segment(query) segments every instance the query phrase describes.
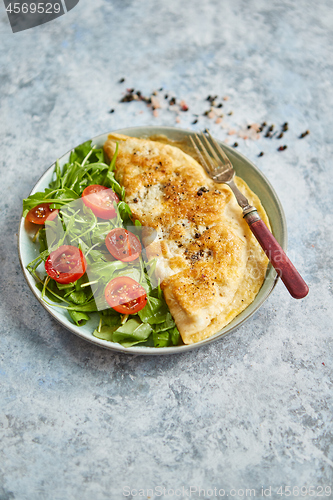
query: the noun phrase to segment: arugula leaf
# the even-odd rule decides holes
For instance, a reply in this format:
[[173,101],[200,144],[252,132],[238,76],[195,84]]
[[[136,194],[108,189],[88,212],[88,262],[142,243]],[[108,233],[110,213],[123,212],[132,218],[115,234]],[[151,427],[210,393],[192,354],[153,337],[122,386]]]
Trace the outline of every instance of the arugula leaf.
[[99,149],[95,149],[95,151],[94,151],[98,162],[104,162],[104,153],[103,148]]
[[[47,287],[45,290],[45,294],[48,299],[58,303],[62,303],[63,301],[63,297],[60,296],[51,291],[50,288]],[[44,287],[43,283],[41,282],[37,282],[36,284],[36,288],[40,291],[42,292]],[[50,285],[52,282],[49,283],[49,284]]]
[[131,218],[132,213],[128,204],[123,201],[120,201],[117,206],[118,211],[122,220],[125,225],[128,224],[132,223]]
[[31,195],[26,199],[23,200],[23,217],[25,217],[29,211],[36,206],[42,203],[50,203],[52,208],[61,208],[61,206],[69,203],[73,201],[79,197],[73,190],[67,189],[58,189],[54,190],[47,187],[44,192],[38,192]]
[[48,249],[47,245],[46,232],[45,227],[41,227],[39,230],[38,234],[38,238],[40,247],[39,250],[41,255],[42,254],[46,251],[47,251],[47,257],[48,255]]
[[[52,208],[60,209],[59,215],[54,221],[48,222],[38,232],[40,255],[26,267],[37,281],[36,285],[55,306],[66,309],[72,321],[79,326],[85,324],[89,319],[89,313],[98,312],[100,319],[100,325],[92,334],[97,337],[106,340],[120,343],[124,346],[140,345],[162,347],[179,343],[179,333],[163,297],[162,288],[152,289],[151,281],[156,261],[152,260],[147,266],[141,257],[137,262],[126,263],[111,259],[105,245],[105,237],[115,227],[142,226],[138,220],[133,221],[130,208],[124,200],[125,190],[115,178],[114,170],[118,149],[118,142],[111,164],[106,165],[103,148],[92,147],[91,140],[72,150],[68,162],[61,168],[57,160],[52,181],[44,192],[35,193],[23,201],[23,215],[40,203],[50,203]],[[48,277],[42,280],[39,275],[43,263],[52,251],[62,244],[78,246],[84,254],[88,264],[87,273],[74,283],[64,284],[57,283]],[[122,324],[122,315],[108,306],[104,296],[105,285],[112,279],[119,276],[129,276],[143,286],[147,293],[147,305],[137,314],[130,317],[126,323]],[[102,220],[96,217],[90,208],[86,207],[81,198],[83,190],[90,184],[101,184],[114,190],[120,198],[119,204],[114,203],[117,215],[114,219]]]
[[56,248],[62,244],[66,237],[66,235],[61,221],[59,217],[57,217],[51,221],[46,220],[43,230],[42,234],[39,235],[40,247],[44,248],[48,248],[50,249],[54,247]]
[[86,141],[86,142],[76,147],[71,153],[70,158],[70,162],[73,163],[76,161],[79,163],[82,163],[84,159],[90,151],[92,148],[91,143],[92,145],[92,141]]
[[113,172],[108,171],[106,176],[105,183],[106,186],[112,188],[120,198],[122,200],[124,199],[125,195],[125,188],[120,185],[116,180],[114,176]]

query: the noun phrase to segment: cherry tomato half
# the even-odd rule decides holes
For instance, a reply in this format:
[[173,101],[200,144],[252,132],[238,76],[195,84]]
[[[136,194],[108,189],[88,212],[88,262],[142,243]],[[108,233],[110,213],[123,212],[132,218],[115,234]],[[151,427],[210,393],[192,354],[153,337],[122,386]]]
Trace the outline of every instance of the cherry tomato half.
[[146,292],[141,285],[130,277],[121,276],[111,280],[105,288],[105,298],[108,303],[113,309],[122,314],[134,314],[143,309],[147,302],[147,297]]
[[116,212],[113,204],[114,200],[118,204],[119,199],[116,193],[110,188],[100,185],[90,185],[85,188],[82,194],[82,198],[85,205],[91,209],[96,216],[105,219],[110,219],[116,217]]
[[50,203],[42,203],[31,209],[28,213],[26,217],[26,219],[30,222],[37,224],[44,224],[47,219],[49,220],[53,220],[59,212],[59,210],[54,209],[50,208]]
[[138,258],[141,253],[141,244],[138,238],[134,234],[127,230],[123,228],[117,228],[110,231],[106,237],[105,242],[107,248],[113,257],[124,262],[129,262],[134,260]]
[[46,220],[49,222],[49,221],[53,221],[58,216],[59,212],[59,210],[58,209],[54,209],[47,218]]
[[76,247],[69,245],[62,245],[55,251],[51,252],[45,263],[45,269],[48,275],[56,281],[63,284],[71,283],[76,281],[85,273],[87,265],[85,258],[81,250]]

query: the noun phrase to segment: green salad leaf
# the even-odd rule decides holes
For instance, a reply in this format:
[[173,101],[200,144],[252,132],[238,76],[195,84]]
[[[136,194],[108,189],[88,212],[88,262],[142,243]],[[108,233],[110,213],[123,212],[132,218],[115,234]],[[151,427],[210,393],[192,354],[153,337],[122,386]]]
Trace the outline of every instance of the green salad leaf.
[[135,344],[143,342],[148,339],[149,336],[152,331],[152,327],[146,323],[142,323],[138,318],[134,318],[129,320],[123,325],[117,328],[113,334],[113,341],[124,344],[128,347]]
[[[151,296],[148,299],[146,306],[142,310],[138,312],[138,314],[141,320],[146,323],[153,324],[163,323],[166,319],[168,312],[168,307],[164,300],[165,299],[161,299],[155,298]],[[175,324],[173,323],[172,327]]]
[[[123,262],[112,258],[105,245],[105,238],[112,229],[131,226],[136,235],[141,225],[138,220],[133,220],[130,208],[124,200],[125,190],[115,178],[114,172],[118,149],[118,142],[111,164],[106,163],[103,150],[92,145],[90,140],[76,148],[70,153],[69,160],[62,168],[57,160],[50,185],[42,192],[35,193],[23,200],[23,217],[32,209],[42,203],[49,203],[52,208],[59,209],[59,214],[54,220],[48,221],[39,229],[38,235],[39,255],[26,267],[36,280],[36,287],[41,291],[43,300],[49,304],[67,310],[68,316],[75,325],[81,326],[89,322],[91,313],[99,315],[99,325],[92,333],[95,337],[111,342],[117,342],[126,347],[137,345],[161,347],[176,345],[180,342],[180,336],[159,285],[155,290],[152,286],[152,278],[156,264],[154,260],[146,264],[141,256],[133,262]],[[87,272],[75,283],[62,284],[55,281],[45,274],[44,264],[50,253],[62,245],[73,245],[81,249],[87,262]],[[147,292],[147,304],[137,313],[129,316],[121,314],[108,306],[104,296],[105,287],[113,278],[127,276],[138,282]],[[119,203],[114,202],[117,217],[107,220],[98,218],[82,201],[81,195],[86,187],[97,183],[111,189],[119,196]]]
[[89,315],[83,312],[68,310],[70,311],[68,311],[71,318],[77,326],[82,326],[90,319]]

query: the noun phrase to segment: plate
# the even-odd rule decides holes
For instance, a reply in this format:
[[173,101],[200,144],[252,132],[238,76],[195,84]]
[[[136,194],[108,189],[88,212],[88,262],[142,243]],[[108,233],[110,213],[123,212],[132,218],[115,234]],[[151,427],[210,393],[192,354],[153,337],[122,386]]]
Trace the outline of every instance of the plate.
[[[126,348],[118,344],[96,338],[92,334],[98,323],[97,315],[92,317],[84,326],[79,327],[71,323],[65,310],[50,306],[41,299],[41,294],[35,285],[35,281],[25,267],[39,255],[38,246],[33,243],[31,237],[25,227],[25,219],[21,218],[18,236],[18,248],[20,260],[24,275],[33,293],[45,309],[62,325],[67,329],[83,339],[92,343],[111,350],[131,354],[158,355],[180,353],[194,349],[218,340],[233,331],[250,318],[266,300],[272,291],[277,281],[277,276],[273,267],[269,264],[263,285],[252,303],[230,323],[221,330],[212,336],[195,344],[160,348],[135,346]],[[273,234],[284,250],[286,250],[287,242],[287,235],[286,222],[282,206],[273,188],[267,179],[253,163],[237,151],[224,143],[218,141],[227,153],[233,164],[237,175],[242,178],[259,197],[269,217]],[[182,141],[195,132],[173,127],[133,127],[114,131],[130,136],[144,138],[157,135],[163,135],[173,141]],[[33,188],[30,194],[44,190],[51,181],[55,163],[46,171]],[[109,133],[92,138],[92,143],[99,147],[103,145]],[[61,167],[69,160],[70,151],[58,159]]]

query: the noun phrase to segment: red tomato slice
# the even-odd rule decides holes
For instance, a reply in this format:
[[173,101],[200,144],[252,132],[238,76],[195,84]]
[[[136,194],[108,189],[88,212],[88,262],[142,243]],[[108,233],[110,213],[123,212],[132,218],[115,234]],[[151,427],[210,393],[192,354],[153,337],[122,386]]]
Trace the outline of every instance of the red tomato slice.
[[52,221],[58,216],[59,212],[59,210],[58,209],[54,209],[46,219],[48,221]]
[[141,244],[138,238],[134,234],[127,230],[123,228],[117,228],[110,231],[106,237],[105,242],[108,250],[111,254],[115,258],[124,262],[132,261],[138,258],[141,253]]
[[105,219],[110,219],[116,217],[116,212],[113,205],[114,200],[117,204],[119,199],[116,193],[111,189],[101,185],[90,185],[83,190],[82,197],[83,201],[85,205],[91,209],[96,216]]
[[[26,217],[28,221],[36,224],[40,224],[40,225],[45,223],[46,219],[50,220],[53,220],[56,216],[59,211],[55,209],[50,208],[50,203],[42,203],[31,209],[28,213]],[[54,217],[51,219],[51,213]]]
[[74,282],[80,278],[85,273],[87,265],[86,260],[81,250],[76,247],[69,245],[62,245],[56,251],[51,252],[45,263],[45,269],[47,273],[51,278],[60,283],[65,284]]
[[134,314],[141,310],[147,304],[147,297],[146,292],[141,285],[130,277],[121,276],[111,280],[105,288],[105,298],[108,303],[113,309],[122,314]]

